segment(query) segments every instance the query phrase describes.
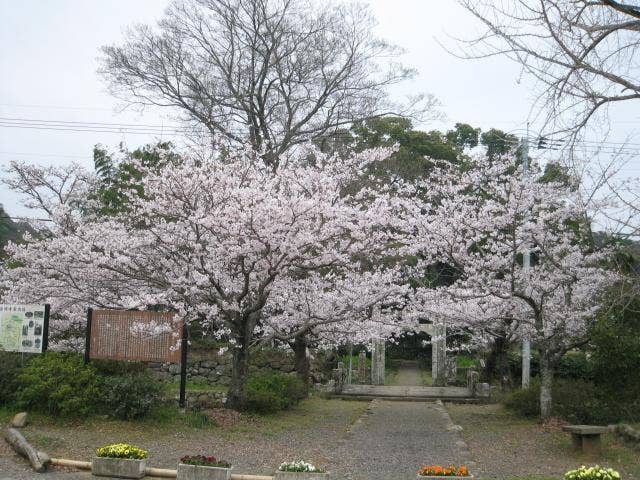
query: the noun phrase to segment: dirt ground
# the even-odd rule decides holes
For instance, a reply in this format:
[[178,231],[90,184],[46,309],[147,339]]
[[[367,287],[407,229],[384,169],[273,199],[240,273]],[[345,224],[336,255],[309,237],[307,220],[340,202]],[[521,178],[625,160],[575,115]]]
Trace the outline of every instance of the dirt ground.
[[602,438],[602,457],[597,461],[573,453],[570,435],[562,431],[560,421],[543,426],[535,421],[517,418],[499,405],[456,405],[448,404],[447,408],[454,422],[463,427],[463,436],[467,443],[476,462],[475,473],[484,479],[547,478],[561,479],[566,471],[585,465],[598,464],[616,469],[621,473],[623,480],[640,480],[640,450],[635,450],[622,444],[619,439],[612,434],[605,434]]

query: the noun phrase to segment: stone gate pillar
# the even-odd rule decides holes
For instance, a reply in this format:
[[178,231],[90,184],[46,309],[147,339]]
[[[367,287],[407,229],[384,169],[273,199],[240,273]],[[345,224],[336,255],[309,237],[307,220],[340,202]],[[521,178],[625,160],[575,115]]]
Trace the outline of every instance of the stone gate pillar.
[[432,377],[434,386],[446,386],[446,326],[444,323],[434,324],[432,326]]
[[385,340],[374,341],[372,348],[371,377],[371,383],[374,385],[384,385],[385,381]]

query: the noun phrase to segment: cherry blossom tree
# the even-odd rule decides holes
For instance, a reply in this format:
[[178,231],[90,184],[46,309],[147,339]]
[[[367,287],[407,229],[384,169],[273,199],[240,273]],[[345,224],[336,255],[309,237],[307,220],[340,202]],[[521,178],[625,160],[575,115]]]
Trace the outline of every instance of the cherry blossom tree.
[[[422,193],[427,205],[417,200],[411,217],[418,241],[411,247],[418,252],[429,252],[426,262],[440,261],[451,265],[456,270],[456,279],[451,285],[434,288],[420,287],[416,293],[417,307],[422,314],[428,314],[432,319],[475,332],[479,342],[487,332],[501,330],[507,335],[531,339],[540,351],[541,386],[540,401],[542,418],[551,416],[552,400],[551,389],[555,369],[564,353],[586,342],[587,328],[598,306],[598,295],[613,277],[601,266],[607,252],[588,251],[580,238],[589,227],[584,221],[587,216],[577,190],[566,184],[539,182],[539,175],[526,176],[514,156],[502,156],[489,161],[480,157],[470,160],[462,171],[443,165],[424,186]],[[531,268],[523,268],[523,254],[529,250],[531,256]]]
[[[380,160],[391,152],[380,148],[341,159],[307,148],[296,161],[281,162],[276,175],[253,151],[243,150],[210,160],[184,158],[179,164],[168,162],[161,172],[139,163],[144,195],[131,193],[129,211],[107,217],[85,215],[71,231],[55,224],[48,237],[9,249],[20,266],[4,272],[5,299],[48,300],[59,310],[77,314],[87,306],[141,308],[157,304],[176,311],[181,319],[214,322],[217,332],[230,340],[234,360],[227,404],[234,408],[244,408],[250,349],[259,335],[274,333],[293,337],[312,328],[329,337],[334,323],[358,322],[359,327],[342,325],[343,331],[382,332],[390,328],[372,329],[365,324],[387,316],[374,314],[375,306],[399,292],[394,273],[363,268],[362,259],[394,254],[402,243],[402,220],[397,192],[363,189],[353,192],[344,191],[369,164]],[[314,305],[304,314],[294,314],[294,296],[313,298]],[[353,300],[355,294],[362,296],[347,309],[339,304]],[[346,284],[363,285],[349,296]],[[267,320],[263,314],[267,306],[273,316]],[[311,296],[299,293],[306,289],[319,294]]]

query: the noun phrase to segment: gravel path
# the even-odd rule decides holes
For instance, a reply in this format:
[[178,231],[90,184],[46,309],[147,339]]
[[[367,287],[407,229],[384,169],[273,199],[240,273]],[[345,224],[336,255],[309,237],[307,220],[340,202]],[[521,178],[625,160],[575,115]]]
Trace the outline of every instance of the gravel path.
[[416,470],[423,464],[469,463],[470,456],[465,444],[451,423],[450,417],[442,405],[433,403],[386,401],[374,400],[365,415],[353,427],[339,446],[334,457],[335,465],[333,469],[335,479],[362,480],[391,480],[414,479]]
[[404,365],[399,368],[394,384],[402,386],[418,386],[422,385],[420,376],[420,372],[417,366],[404,366]]
[[[33,440],[44,439],[49,443],[46,449],[55,457],[63,456],[80,460],[89,460],[94,446],[123,440],[123,436],[132,443],[150,450],[151,467],[175,468],[178,458],[185,453],[214,453],[221,458],[231,459],[236,466],[233,473],[271,474],[282,460],[304,459],[324,467],[331,472],[334,480],[392,480],[414,479],[416,470],[424,463],[468,463],[470,456],[444,407],[438,403],[374,401],[368,403],[336,400],[314,400],[299,409],[257,424],[244,423],[232,429],[181,430],[172,432],[148,431],[144,428],[132,429],[125,433],[115,425],[107,423],[64,428],[52,426],[28,427],[24,435]],[[36,474],[0,440],[0,480],[87,480],[93,477],[87,472],[55,470],[45,474]]]

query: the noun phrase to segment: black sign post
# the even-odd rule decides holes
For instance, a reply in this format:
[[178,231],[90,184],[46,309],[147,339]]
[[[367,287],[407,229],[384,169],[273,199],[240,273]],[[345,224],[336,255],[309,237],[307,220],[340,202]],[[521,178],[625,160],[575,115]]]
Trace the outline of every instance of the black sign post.
[[186,393],[187,367],[188,332],[186,322],[182,325],[181,352],[181,358],[180,381],[179,401],[179,405],[182,409],[185,407]]
[[48,348],[49,326],[50,308],[50,304],[45,304],[44,307],[43,333],[42,346],[42,353],[46,352]]
[[86,328],[85,345],[84,360],[85,364],[89,363],[90,359],[90,351],[91,335],[92,315],[93,309],[88,307],[87,312],[87,319]]

